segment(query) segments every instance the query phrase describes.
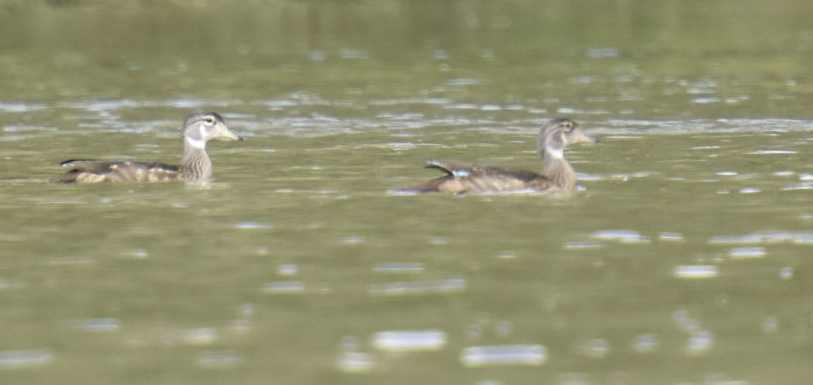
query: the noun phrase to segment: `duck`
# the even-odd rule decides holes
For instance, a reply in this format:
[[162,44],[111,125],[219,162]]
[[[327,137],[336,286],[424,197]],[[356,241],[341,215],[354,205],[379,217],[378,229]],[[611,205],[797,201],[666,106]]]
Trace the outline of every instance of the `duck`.
[[89,183],[112,182],[158,182],[182,180],[192,182],[203,182],[210,181],[213,177],[213,165],[206,151],[206,144],[211,139],[217,138],[242,141],[242,137],[230,131],[221,115],[215,112],[197,112],[191,114],[185,119],[181,132],[181,136],[184,143],[184,150],[180,165],[173,165],[152,161],[133,161],[123,160],[119,161],[76,159],[67,160],[60,163],[60,166],[71,167],[69,171],[62,173],[49,181],[53,183]]
[[597,138],[584,134],[577,122],[562,118],[550,121],[541,128],[538,137],[538,149],[543,161],[543,168],[541,174],[530,171],[489,166],[458,164],[434,159],[426,160],[427,168],[433,168],[443,171],[446,175],[429,180],[414,187],[400,190],[404,192],[422,193],[427,192],[442,192],[454,194],[487,194],[522,191],[568,192],[575,189],[577,180],[574,170],[564,158],[564,149],[567,145],[580,142],[597,143]]

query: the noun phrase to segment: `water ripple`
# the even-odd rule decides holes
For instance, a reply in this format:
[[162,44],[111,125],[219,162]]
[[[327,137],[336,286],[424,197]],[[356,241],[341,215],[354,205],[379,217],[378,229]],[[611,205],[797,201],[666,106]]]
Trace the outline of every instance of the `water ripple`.
[[713,236],[708,241],[709,244],[755,244],[768,243],[766,244],[788,242],[796,244],[813,244],[813,232],[805,231],[773,231],[769,232],[757,232],[741,235]]
[[342,371],[350,373],[362,373],[369,372],[373,367],[373,360],[370,354],[364,352],[342,351],[339,356],[336,363],[337,367]]
[[43,366],[51,363],[54,359],[54,355],[51,349],[45,348],[46,349],[28,350],[22,350],[0,351],[0,367],[7,368],[14,368],[38,366]]
[[293,264],[285,264],[278,266],[277,271],[278,275],[289,276],[295,275],[297,274],[299,270],[297,265]]
[[593,48],[589,48],[586,53],[586,56],[593,58],[605,58],[618,57],[620,53],[619,49],[611,47],[597,47]]
[[466,289],[466,280],[462,278],[451,278],[446,280],[434,281],[397,282],[370,285],[369,292],[372,294],[395,295],[426,294],[439,293],[452,293],[461,292]]
[[600,338],[595,338],[583,342],[578,345],[576,350],[582,355],[588,357],[596,359],[603,358],[607,356],[610,352],[611,348],[609,343],[606,339]]
[[810,121],[803,120],[766,118],[762,119],[739,119],[706,119],[682,120],[658,120],[636,119],[610,119],[606,124],[613,128],[612,133],[618,134],[623,133],[639,133],[644,130],[647,134],[678,135],[693,133],[709,134],[714,133],[764,133],[767,126],[777,130],[797,132],[807,132],[810,128]]
[[218,337],[218,334],[216,330],[212,328],[200,328],[196,329],[191,329],[185,330],[182,334],[182,341],[188,345],[198,346],[205,345],[210,345],[217,341]]
[[714,278],[719,275],[718,267],[714,265],[677,265],[673,271],[673,277],[681,279],[701,279]]
[[679,233],[673,232],[663,232],[659,234],[659,240],[664,241],[683,241],[684,239],[683,235]]
[[748,153],[750,155],[762,155],[783,154],[796,154],[797,152],[793,150],[777,149],[764,149],[760,150],[756,150]]
[[729,251],[729,256],[734,259],[753,258],[760,258],[764,257],[766,252],[764,247],[742,247],[738,248],[734,248]]
[[637,353],[652,353],[657,349],[658,345],[658,338],[653,334],[642,334],[644,335],[639,335],[633,338],[632,347],[633,345],[633,350]]
[[15,101],[4,101],[0,100],[0,111],[16,113],[29,112],[47,109],[48,107],[47,105],[38,103],[34,103]]
[[709,331],[703,330],[697,330],[691,334],[687,342],[686,347],[686,353],[689,355],[699,355],[705,353],[713,347],[714,343],[714,338],[713,334]]
[[239,365],[243,360],[242,356],[237,352],[233,350],[215,350],[211,351],[206,351],[202,352],[197,356],[196,361],[197,364],[202,367],[213,368],[230,368]]
[[602,230],[591,233],[590,237],[602,240],[613,240],[625,243],[649,243],[650,240],[636,231],[628,230]]
[[115,318],[89,318],[72,322],[72,325],[74,328],[86,331],[100,331],[104,332],[117,331],[121,328],[121,323],[119,319]]
[[564,248],[569,250],[586,249],[595,249],[604,247],[604,244],[597,242],[578,241],[569,242],[565,243]]
[[242,222],[232,223],[232,227],[239,229],[266,229],[274,227],[270,223],[257,222],[253,222],[249,221],[247,222]]
[[467,367],[476,367],[492,365],[515,365],[538,366],[543,364],[547,359],[547,349],[541,345],[492,345],[490,346],[476,346],[463,349],[460,355],[460,360],[463,365]]
[[438,350],[444,347],[447,341],[446,334],[439,330],[405,330],[401,331],[385,331],[376,333],[373,337],[373,346],[379,350],[390,351],[406,351],[429,350]]
[[425,270],[423,263],[380,263],[373,266],[373,271],[380,273],[402,273],[409,272],[407,273],[422,272]]
[[305,292],[305,286],[303,282],[299,281],[283,281],[279,282],[275,282],[269,283],[264,286],[262,290],[264,293],[273,294],[299,294]]

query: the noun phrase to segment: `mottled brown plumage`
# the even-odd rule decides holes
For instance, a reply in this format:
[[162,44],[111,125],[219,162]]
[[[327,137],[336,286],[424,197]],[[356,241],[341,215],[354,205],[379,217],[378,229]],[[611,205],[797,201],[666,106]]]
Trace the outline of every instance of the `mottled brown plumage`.
[[62,162],[60,166],[70,166],[72,169],[52,179],[52,183],[87,183],[110,182],[156,182],[180,180],[193,181],[207,181],[213,177],[213,167],[205,148],[207,141],[213,138],[221,138],[235,140],[243,140],[228,129],[223,118],[219,114],[212,112],[192,113],[185,121],[182,130],[182,137],[184,141],[184,153],[179,166],[155,162],[122,161],[84,160],[70,160]]
[[576,123],[567,119],[556,119],[545,125],[540,131],[538,139],[538,149],[542,157],[544,166],[541,174],[529,171],[487,166],[464,165],[435,160],[427,160],[428,167],[444,171],[447,175],[433,179],[403,191],[420,192],[444,192],[456,194],[477,193],[494,193],[527,190],[536,191],[572,191],[576,185],[576,176],[572,168],[565,160],[563,156],[564,147],[568,144],[579,142],[595,142],[596,139],[584,134]]

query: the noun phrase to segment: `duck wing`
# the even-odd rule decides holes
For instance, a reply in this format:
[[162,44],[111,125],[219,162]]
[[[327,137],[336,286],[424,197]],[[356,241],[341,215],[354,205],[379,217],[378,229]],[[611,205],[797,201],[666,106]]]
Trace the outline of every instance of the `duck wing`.
[[534,190],[541,191],[550,189],[555,185],[541,175],[530,171],[488,166],[461,164],[437,160],[427,160],[427,167],[434,168],[444,171],[447,175],[427,181],[408,190],[419,192],[428,192],[437,191],[457,194],[474,193],[492,193],[522,190]]
[[466,177],[472,174],[481,173],[484,171],[483,167],[475,165],[455,163],[433,159],[426,160],[427,166],[425,167],[438,169],[444,172],[449,176],[456,177]]
[[51,183],[95,183],[112,181],[119,182],[150,182],[169,181],[182,179],[182,174],[178,166],[164,164],[157,162],[119,161],[110,161],[94,160],[74,159],[60,163],[60,166],[70,166],[70,170],[52,179]]

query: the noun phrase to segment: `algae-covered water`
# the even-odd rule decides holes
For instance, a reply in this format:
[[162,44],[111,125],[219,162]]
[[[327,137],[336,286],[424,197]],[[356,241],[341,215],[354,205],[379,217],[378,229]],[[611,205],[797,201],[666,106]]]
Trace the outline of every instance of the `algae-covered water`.
[[[813,66],[813,8],[806,2],[722,1],[248,1],[0,1],[0,383],[249,384],[808,384],[813,356]],[[571,117],[601,143],[568,147],[565,156],[579,175],[581,189],[568,196],[533,194],[467,196],[394,194],[390,192],[439,175],[422,164],[429,158],[542,170],[535,146],[538,127],[554,117]],[[177,133],[185,116],[195,110],[217,110],[245,142],[209,142],[217,180],[207,187],[167,184],[54,185],[46,181],[64,170],[57,163],[70,158],[135,159],[178,163],[182,147]]]

